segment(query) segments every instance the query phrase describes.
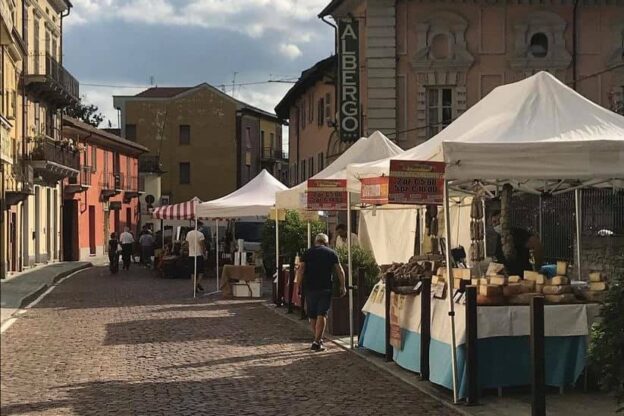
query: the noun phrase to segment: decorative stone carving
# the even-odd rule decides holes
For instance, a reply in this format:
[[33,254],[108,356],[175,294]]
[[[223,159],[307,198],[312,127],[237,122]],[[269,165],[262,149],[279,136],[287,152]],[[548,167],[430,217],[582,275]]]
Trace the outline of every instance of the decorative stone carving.
[[[465,34],[468,24],[467,20],[458,14],[450,12],[437,12],[426,17],[415,24],[417,35],[417,42],[416,51],[411,61],[412,68],[417,71],[427,71],[440,69],[452,71],[467,71],[474,61],[474,57],[468,52]],[[445,39],[449,43],[446,48],[441,44]]]
[[[514,41],[513,57],[510,60],[510,67],[515,70],[551,70],[568,68],[571,63],[572,57],[566,48],[564,34],[566,23],[564,19],[556,13],[544,11],[537,11],[528,14],[526,17],[518,21],[513,25]],[[547,48],[545,56],[541,57],[541,54],[532,52],[531,47],[531,40],[534,36],[541,37],[539,34],[543,34],[547,39]]]

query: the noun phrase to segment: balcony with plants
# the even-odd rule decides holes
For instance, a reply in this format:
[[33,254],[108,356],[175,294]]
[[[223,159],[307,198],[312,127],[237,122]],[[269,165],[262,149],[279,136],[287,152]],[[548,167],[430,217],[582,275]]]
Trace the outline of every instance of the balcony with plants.
[[48,103],[58,108],[62,108],[79,102],[79,83],[75,77],[68,71],[53,57],[49,54],[35,54],[31,56],[32,64],[32,70],[25,76],[25,83],[28,93],[41,101]]
[[32,150],[30,154],[30,163],[34,171],[35,177],[40,179],[47,183],[55,183],[64,178],[73,178],[79,175],[80,164],[80,152],[84,150],[84,146],[71,139],[63,138],[59,140],[55,140],[48,136],[40,134],[35,137],[32,144]]

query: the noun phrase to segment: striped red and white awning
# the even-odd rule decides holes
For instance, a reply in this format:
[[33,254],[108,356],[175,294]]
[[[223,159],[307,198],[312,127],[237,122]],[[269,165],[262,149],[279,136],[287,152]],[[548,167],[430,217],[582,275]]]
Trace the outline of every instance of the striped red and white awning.
[[171,220],[190,220],[195,219],[195,205],[202,202],[196,197],[191,200],[181,203],[163,206],[155,208],[152,212],[152,216],[154,219]]

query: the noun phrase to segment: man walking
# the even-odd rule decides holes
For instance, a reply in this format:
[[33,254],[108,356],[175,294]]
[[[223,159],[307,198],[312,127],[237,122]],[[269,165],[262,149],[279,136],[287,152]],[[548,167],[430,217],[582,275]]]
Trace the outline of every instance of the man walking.
[[119,240],[122,250],[123,270],[129,270],[131,261],[131,257],[133,250],[134,238],[130,231],[129,227],[125,227],[123,233],[121,233]]
[[151,258],[154,254],[154,238],[152,234],[149,230],[145,230],[145,233],[142,234],[139,239],[139,244],[141,248],[141,257],[143,265],[149,268],[151,267]]
[[200,283],[202,275],[203,276],[205,268],[204,261],[204,255],[205,247],[204,242],[205,238],[202,232],[198,230],[191,230],[186,235],[186,241],[188,242],[189,258],[189,266],[192,274],[194,274],[195,264],[197,272],[196,288],[199,292],[204,290]]
[[311,351],[324,351],[323,336],[326,324],[326,319],[330,306],[332,294],[332,273],[335,272],[340,281],[340,296],[344,296],[346,292],[344,271],[339,262],[337,253],[328,247],[329,241],[327,234],[321,234],[316,235],[314,246],[305,253],[301,260],[297,271],[298,279],[301,283],[305,297],[307,312],[314,335],[314,340],[311,347]]

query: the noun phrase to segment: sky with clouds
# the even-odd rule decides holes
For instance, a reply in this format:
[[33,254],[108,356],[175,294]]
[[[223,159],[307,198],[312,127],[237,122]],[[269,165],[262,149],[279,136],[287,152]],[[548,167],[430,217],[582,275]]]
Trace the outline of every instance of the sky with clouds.
[[[117,115],[112,105],[112,95],[132,95],[150,86],[152,81],[159,86],[191,86],[206,82],[218,87],[225,85],[227,93],[232,94],[232,80],[236,71],[236,84],[281,79],[296,79],[303,70],[334,52],[333,29],[317,18],[317,14],[328,4],[330,0],[73,0],[73,8],[69,17],[64,20],[64,64],[80,82],[81,95],[86,103],[96,104],[108,120],[114,128],[117,124]],[[270,112],[292,85],[287,83],[266,83],[235,86],[235,97]]]

